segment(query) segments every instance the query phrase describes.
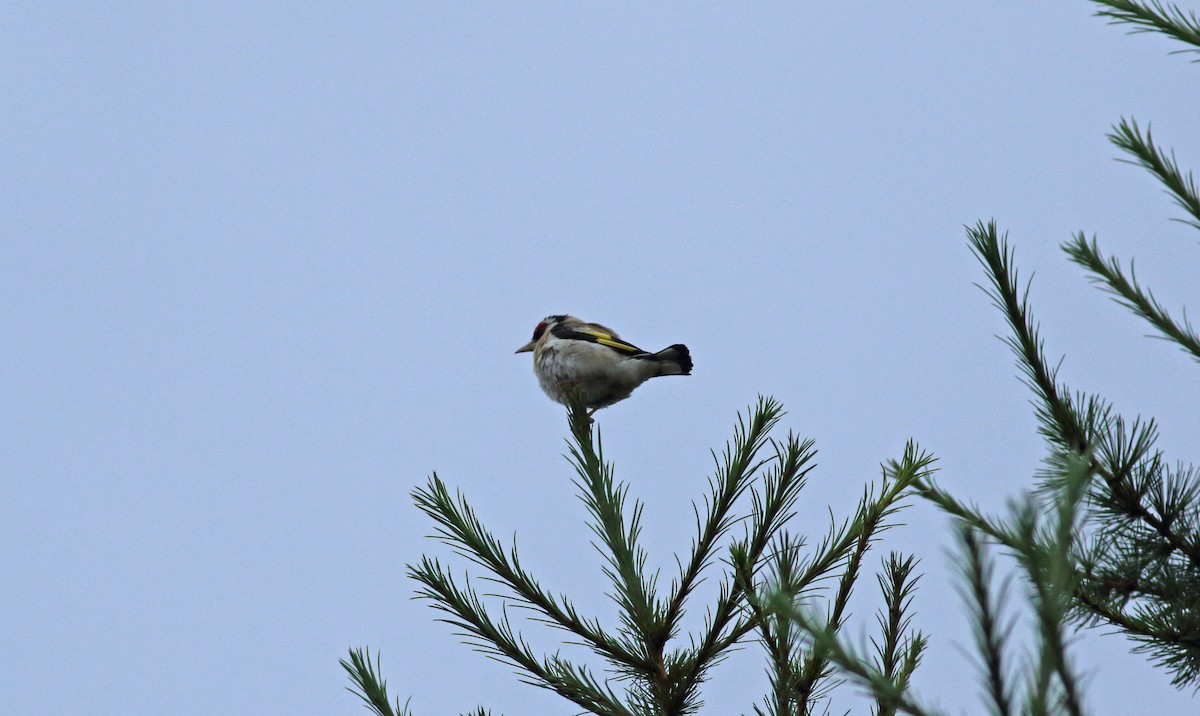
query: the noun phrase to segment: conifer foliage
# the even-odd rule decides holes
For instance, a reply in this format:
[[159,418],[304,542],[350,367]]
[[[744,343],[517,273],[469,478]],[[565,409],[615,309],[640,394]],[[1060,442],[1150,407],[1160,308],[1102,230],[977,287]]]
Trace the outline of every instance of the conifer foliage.
[[[876,576],[883,603],[868,650],[843,637],[849,602],[868,553],[911,491],[938,505],[956,521],[964,598],[971,618],[984,701],[991,715],[1088,713],[1068,648],[1072,625],[1103,625],[1127,634],[1183,687],[1200,688],[1200,472],[1195,466],[1169,460],[1158,447],[1155,420],[1124,417],[1099,396],[1069,390],[1048,358],[1006,239],[993,221],[968,228],[969,243],[987,276],[985,288],[1009,325],[1008,344],[1031,391],[1047,454],[1035,492],[1013,502],[1005,515],[990,515],[935,484],[931,457],[910,443],[899,460],[886,463],[880,483],[866,487],[852,516],[834,521],[815,544],[791,522],[798,497],[814,467],[814,443],[794,436],[771,437],[784,411],[774,399],[763,398],[737,421],[733,438],[718,456],[707,494],[695,505],[696,530],[669,583],[662,583],[640,538],[645,511],[604,455],[599,433],[581,405],[569,407],[569,459],[619,617],[613,625],[581,612],[568,597],[546,589],[521,561],[516,547],[502,545],[461,492],[453,491],[435,474],[411,496],[432,523],[437,538],[480,571],[492,593],[481,594],[470,577],[427,555],[408,567],[419,592],[474,649],[513,666],[523,681],[560,694],[574,711],[611,716],[671,716],[696,713],[702,705],[702,686],[725,656],[741,644],[761,646],[769,681],[766,695],[745,694],[746,703],[759,716],[802,716],[829,711],[832,687],[850,680],[872,697],[874,714],[935,714],[909,687],[928,642],[911,624],[916,562],[914,557],[890,553]],[[1185,318],[1173,316],[1120,260],[1103,254],[1096,239],[1077,233],[1062,249],[1100,288],[1195,360],[1200,360],[1200,337]],[[1121,119],[1109,136],[1129,161],[1150,171],[1184,212],[1183,223],[1200,230],[1200,194],[1192,176],[1133,119]],[[1194,14],[1157,1],[1095,0],[1100,15],[1143,32],[1160,32],[1200,52],[1200,24]],[[412,716],[407,706],[389,695],[378,656],[360,647],[342,661],[356,695],[378,716]],[[545,626],[564,632],[564,646],[583,645],[582,659],[536,652],[518,629]],[[703,578],[718,584],[700,629],[685,632],[684,611],[697,609]],[[1023,654],[1010,639],[1016,610],[1023,608],[1032,627],[1032,648]],[[996,545],[1015,560],[1021,588],[996,579]],[[507,606],[520,607],[534,618],[516,625],[509,620]]]
[[[1038,425],[1050,451],[1039,483],[1048,510],[1061,495],[1065,475],[1083,472],[1087,491],[1075,544],[1070,547],[1071,575],[1062,584],[1070,588],[1070,616],[1084,624],[1114,627],[1138,642],[1138,648],[1170,671],[1175,685],[1200,687],[1200,472],[1195,465],[1170,461],[1156,445],[1158,433],[1154,419],[1123,417],[1102,397],[1072,390],[1058,378],[1057,364],[1049,363],[1007,242],[993,221],[968,229],[971,247],[987,274],[987,290],[1009,325],[1008,343],[1033,394]],[[1087,270],[1090,280],[1194,360],[1200,360],[1200,338],[1185,317],[1177,319],[1137,280],[1132,267],[1102,253],[1097,240],[1079,233],[1061,246],[1071,261]],[[1162,149],[1135,120],[1122,118],[1108,136],[1127,162],[1149,170],[1185,215],[1177,220],[1200,231],[1200,195],[1191,172],[1181,170],[1173,152]],[[1188,45],[1188,52],[1200,52],[1200,23],[1194,14],[1165,3],[1097,0],[1100,15],[1143,32],[1158,32]],[[1022,554],[1020,531],[957,500],[929,482],[922,493],[962,520],[972,530]]]
[[[761,714],[809,714],[828,693],[832,671],[829,653],[761,604],[756,594],[782,590],[810,605],[824,603],[823,629],[836,633],[848,617],[847,604],[868,550],[912,486],[929,472],[931,459],[910,444],[901,460],[887,465],[878,489],[866,489],[852,517],[833,524],[813,548],[787,529],[798,497],[814,465],[813,443],[790,433],[779,440],[770,436],[784,412],[779,402],[763,397],[736,425],[733,438],[719,456],[702,505],[696,505],[696,531],[669,586],[661,584],[640,541],[644,506],[629,497],[630,486],[616,479],[613,465],[605,459],[599,435],[581,405],[568,412],[572,436],[569,453],[578,488],[620,618],[614,626],[580,613],[568,598],[548,591],[521,563],[516,547],[506,548],[483,523],[463,494],[453,493],[437,475],[412,493],[417,506],[434,522],[437,538],[483,571],[485,580],[503,586],[503,593],[489,598],[437,558],[426,556],[408,569],[420,592],[475,649],[514,666],[524,681],[556,692],[584,712],[617,716],[694,713],[702,703],[701,685],[734,646],[756,640],[766,648],[771,690],[754,710]],[[878,577],[887,606],[880,618],[877,661],[905,681],[918,664],[925,639],[910,631],[906,611],[915,579],[913,558],[892,554]],[[530,609],[542,623],[566,632],[566,644],[584,644],[594,657],[582,662],[534,651],[507,616],[508,605]],[[365,649],[354,649],[344,664],[363,703],[380,716],[410,713],[396,701],[390,701],[376,661]],[[715,601],[708,604],[703,628],[683,636],[682,616],[693,604],[701,578],[723,566]],[[831,579],[838,585],[832,598],[817,597],[816,586]]]

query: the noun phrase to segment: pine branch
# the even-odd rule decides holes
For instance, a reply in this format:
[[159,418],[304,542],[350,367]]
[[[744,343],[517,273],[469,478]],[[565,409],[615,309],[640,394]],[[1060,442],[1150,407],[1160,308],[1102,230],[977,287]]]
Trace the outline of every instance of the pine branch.
[[[1095,399],[1075,401],[1085,409],[1081,412],[1067,397],[1067,390],[1056,383],[1056,371],[1048,369],[1041,340],[1028,310],[1027,292],[1019,293],[1016,270],[1012,265],[1012,252],[1004,238],[998,236],[995,222],[981,223],[967,230],[976,256],[988,272],[992,288],[988,291],[994,302],[1004,312],[1014,334],[1005,339],[1017,356],[1019,366],[1026,377],[1026,382],[1041,400],[1035,405],[1041,432],[1052,445],[1080,455],[1093,456],[1092,449],[1109,424],[1107,407]],[[1121,509],[1148,526],[1200,568],[1200,545],[1172,528],[1170,521],[1146,506],[1137,491],[1133,490],[1106,466],[1093,461],[1091,469],[1103,479],[1113,498],[1121,501]]]
[[1196,498],[1200,486],[1193,477],[1188,479],[1178,489],[1172,490],[1163,478],[1164,468],[1159,452],[1152,452],[1158,434],[1153,420],[1144,422],[1135,421],[1127,434],[1124,420],[1118,417],[1110,420],[1106,417],[1102,424],[1107,428],[1100,434],[1097,454],[1092,460],[1092,469],[1102,477],[1107,491],[1094,495],[1097,505],[1108,512],[1106,518],[1114,528],[1144,532],[1165,544],[1168,551],[1176,551],[1188,560],[1191,569],[1200,571],[1200,541],[1194,529],[1189,530],[1187,525],[1194,524],[1200,512]]
[[875,499],[873,488],[869,486],[865,490],[852,521],[843,524],[840,529],[833,529],[823,546],[819,548],[799,581],[806,584],[811,583],[828,573],[849,555],[858,539],[864,534],[868,534],[872,540],[875,534],[887,529],[886,519],[900,510],[902,498],[909,489],[931,475],[935,458],[919,449],[915,443],[910,441],[900,462],[890,461],[883,467],[883,479],[879,497]]
[[673,587],[665,615],[669,638],[675,635],[687,599],[705,568],[711,563],[717,543],[738,521],[730,514],[737,501],[751,485],[755,474],[767,461],[758,459],[758,454],[767,443],[769,433],[783,415],[782,406],[772,398],[760,396],[748,422],[739,414],[732,445],[727,444],[710,484],[711,495],[705,501],[706,517],[702,526],[697,510],[697,537],[693,544],[691,556],[678,581]]
[[[770,618],[764,614],[752,590],[746,592],[747,602],[755,615],[762,642],[767,651],[770,664],[769,676],[771,689],[766,704],[770,716],[797,716],[808,713],[812,694],[811,681],[806,685],[793,657],[799,646],[799,632],[793,628],[790,621]],[[775,568],[776,578],[780,584],[790,584],[794,576],[791,570],[795,557],[787,555],[800,549],[800,543],[792,541],[787,534],[782,535]]]
[[1088,459],[1071,453],[1057,455],[1063,479],[1058,482],[1061,487],[1055,501],[1057,518],[1046,534],[1040,536],[1038,528],[1039,516],[1032,503],[1024,503],[1014,515],[1015,530],[1020,537],[1016,554],[1033,588],[1033,599],[1039,632],[1040,649],[1037,681],[1040,704],[1049,703],[1050,674],[1054,675],[1062,692],[1061,705],[1073,716],[1081,716],[1083,710],[1076,678],[1068,662],[1065,631],[1073,594],[1078,586],[1073,557],[1076,526],[1092,472]]
[[[989,273],[990,294],[1007,318],[1013,333],[1006,341],[1016,354],[1027,384],[1035,391],[1040,431],[1050,444],[1052,458],[1039,490],[1051,500],[1065,489],[1070,471],[1062,467],[1071,460],[1085,459],[1091,487],[1089,509],[1097,524],[1089,547],[1073,554],[1069,580],[1075,607],[1092,622],[1104,622],[1120,628],[1173,670],[1176,685],[1200,680],[1200,606],[1192,597],[1200,588],[1200,484],[1190,467],[1172,476],[1153,447],[1158,435],[1153,421],[1136,420],[1128,427],[1103,399],[1070,393],[1056,382],[1055,372],[1048,368],[1037,329],[1028,313],[1027,294],[1019,294],[1011,252],[992,223],[968,230],[974,251]],[[918,491],[1000,543],[1019,552],[1027,537],[1014,527],[992,519],[957,501],[930,483],[919,486]],[[1119,266],[1106,260],[1080,237],[1069,249],[1087,266],[1109,272],[1120,293]],[[1144,312],[1165,314],[1149,294],[1139,300],[1136,281],[1126,281],[1130,300],[1141,301]],[[1062,665],[1035,678],[1035,692],[1045,697]],[[1034,698],[1029,709],[1051,708]],[[1072,696],[1066,683],[1064,697],[1069,702]],[[1037,598],[1050,605],[1048,593]]]
[[[600,550],[607,562],[605,570],[616,591],[613,596],[621,609],[621,619],[626,637],[640,643],[648,657],[653,652],[653,645],[665,643],[668,633],[663,607],[656,597],[656,577],[646,573],[647,554],[638,544],[643,506],[635,500],[627,524],[625,514],[628,486],[614,481],[612,465],[604,461],[599,434],[594,439],[586,408],[577,403],[569,408],[569,419],[573,440],[569,447],[570,459],[577,472],[575,483],[593,520],[589,525],[604,547]],[[656,663],[651,669],[662,675],[664,666]]]
[[[369,648],[353,649],[349,649],[350,661],[339,660],[341,665],[348,673],[353,683],[347,690],[359,697],[368,710],[380,716],[412,716],[406,705],[401,706],[398,697],[393,704],[389,702],[385,680],[380,677],[380,659],[378,654],[374,663],[371,662]],[[475,711],[471,712],[468,716],[491,716],[491,712],[479,706]]]
[[[584,410],[575,406],[568,412],[573,436],[569,454],[577,473],[576,483],[588,508],[622,615],[624,639],[609,637],[595,619],[583,618],[566,598],[549,595],[521,565],[515,546],[507,549],[486,528],[462,494],[454,495],[436,475],[412,493],[417,506],[434,521],[436,536],[460,555],[488,570],[486,579],[504,585],[517,606],[537,611],[538,621],[566,630],[613,664],[620,678],[631,679],[623,700],[589,672],[556,656],[538,658],[506,618],[493,619],[469,583],[459,586],[437,561],[427,557],[410,569],[410,576],[423,585],[417,596],[430,599],[475,649],[519,668],[525,682],[556,691],[592,714],[689,714],[699,707],[699,686],[708,671],[757,624],[744,618],[746,599],[732,580],[723,585],[706,630],[692,648],[666,654],[663,647],[674,634],[673,621],[681,617],[685,600],[713,558],[715,546],[739,521],[747,521],[746,543],[757,565],[793,515],[795,502],[815,455],[811,442],[790,435],[778,444],[766,437],[783,411],[775,400],[762,398],[748,421],[742,418],[711,487],[712,496],[688,561],[665,604],[654,598],[654,579],[645,577],[646,553],[637,546],[642,508],[636,502],[628,523],[623,515],[628,488],[616,482]],[[753,486],[757,474],[762,473],[762,489],[753,491],[752,515],[734,517],[734,502]],[[764,460],[757,457],[768,441],[776,447],[774,457]],[[880,520],[894,510],[878,510]],[[895,488],[892,502],[903,490]]]
[[1017,270],[1012,266],[1013,252],[1007,245],[1006,238],[998,237],[996,223],[992,221],[986,224],[979,222],[974,228],[968,228],[968,235],[976,257],[987,272],[991,287],[985,290],[992,298],[994,303],[1004,314],[1013,333],[1004,339],[1018,358],[1018,364],[1025,377],[1025,383],[1040,397],[1035,409],[1041,426],[1040,432],[1051,442],[1081,453],[1088,449],[1089,438],[1065,395],[1061,393],[1056,378],[1056,370],[1049,369],[1044,352],[1044,347],[1036,326],[1029,317],[1027,287],[1023,293],[1019,287]]
[[[1003,646],[1009,628],[1002,628],[993,595],[994,572],[980,539],[982,535],[1009,548],[1027,576],[1038,633],[1038,654],[1026,689],[1023,712],[1033,714],[1084,713],[1080,689],[1068,656],[1067,636],[1072,610],[1084,588],[1076,551],[1083,503],[1092,480],[1092,463],[1088,458],[1060,449],[1049,463],[1057,475],[1047,480],[1046,499],[1041,503],[1030,498],[1011,502],[1007,519],[992,518],[979,514],[977,509],[958,502],[925,480],[919,488],[921,493],[958,519],[964,557],[965,593],[971,604],[976,643],[986,672],[990,713],[1000,716],[1015,714],[1013,682],[1007,675]],[[1001,584],[999,592],[1001,598],[1008,590]],[[1044,518],[1043,503],[1049,516]]]
[[1189,607],[1169,612],[1164,610],[1138,609],[1134,621],[1139,631],[1155,634],[1154,638],[1134,636],[1135,640],[1141,642],[1133,651],[1137,653],[1149,653],[1155,663],[1173,672],[1172,683],[1177,686],[1192,685],[1200,678],[1200,619],[1195,602],[1196,585],[1192,584],[1189,593],[1182,598]]
[[[853,544],[852,551],[846,556],[844,569],[838,579],[838,588],[825,620],[825,627],[835,633],[844,626],[847,610],[853,587],[859,576],[863,559],[882,523],[865,523]],[[806,713],[810,704],[821,696],[824,690],[820,684],[833,673],[830,665],[829,655],[816,643],[802,660],[797,674],[795,702],[805,704]],[[779,574],[780,568],[776,567],[776,587],[793,595],[793,602],[813,588],[818,580],[826,576],[815,577],[802,571],[795,555],[796,550],[790,550],[786,580]],[[789,620],[776,620],[781,623],[790,626]],[[756,611],[761,611],[762,607],[756,606]]]
[[374,663],[371,662],[369,648],[351,649],[349,651],[350,661],[338,660],[351,679],[353,686],[346,689],[362,700],[366,708],[379,716],[412,716],[405,706],[401,706],[398,697],[394,703],[390,703],[385,680],[380,675],[380,657],[377,653]]
[[916,483],[913,489],[917,494],[936,505],[946,513],[958,519],[997,543],[1011,547],[1017,539],[1010,533],[1008,526],[999,518],[985,513],[975,504],[962,502],[941,487],[931,478],[925,478]]
[[1179,167],[1173,151],[1169,155],[1154,144],[1150,128],[1143,135],[1134,119],[1122,119],[1107,136],[1118,147],[1134,158],[1122,161],[1145,168],[1157,177],[1177,204],[1187,212],[1191,218],[1178,220],[1200,230],[1200,194],[1191,171],[1184,173]]
[[[884,564],[883,573],[876,576],[884,598],[884,609],[876,615],[882,634],[881,642],[872,641],[875,651],[874,659],[876,668],[885,676],[903,688],[907,688],[911,675],[919,663],[921,651],[910,648],[916,643],[909,635],[911,618],[910,610],[917,580],[913,573],[916,562],[912,556],[905,557],[893,551]],[[893,716],[896,708],[883,702],[877,702],[876,710],[877,716]]]
[[[907,694],[907,687],[890,678],[840,639],[835,631],[827,627],[794,603],[792,597],[780,589],[761,597],[761,603],[779,618],[791,621],[813,639],[814,647],[821,649],[848,677],[868,690],[879,704],[884,704],[891,712],[899,711],[915,716],[927,716],[936,712],[920,705]],[[918,635],[914,637],[914,650],[919,653],[925,646],[925,638]]]
[[[1109,9],[1097,11],[1096,15],[1110,18],[1113,24],[1128,24],[1134,27],[1133,32],[1158,32],[1195,47],[1200,48],[1200,22],[1194,12],[1182,10],[1175,5],[1165,4],[1158,0],[1145,3],[1134,0],[1093,0],[1096,4],[1104,6]],[[1180,51],[1200,52],[1199,49],[1190,49]]]
[[[910,442],[900,463],[891,462],[884,467],[884,481],[877,500],[869,487],[864,494],[854,519],[839,526],[835,524],[811,557],[803,561],[799,556],[799,543],[785,534],[780,535],[775,552],[772,594],[786,594],[794,602],[836,571],[841,570],[838,591],[833,599],[823,628],[833,633],[843,626],[845,612],[864,554],[879,533],[888,528],[886,519],[898,509],[904,492],[928,474],[933,460]],[[731,561],[737,581],[735,587],[744,597],[751,613],[731,632],[736,634],[742,627],[757,627],[762,631],[776,660],[783,660],[783,652],[792,650],[788,619],[780,617],[755,586],[757,562],[749,557],[748,542],[737,542],[731,548]],[[830,674],[829,663],[833,659],[822,642],[815,640],[808,655],[795,665],[789,662],[785,675],[792,686],[792,693],[786,693],[782,682],[775,681],[770,699],[778,714],[785,705],[794,704],[798,713],[808,713],[812,702],[820,696],[819,682]],[[917,637],[910,645],[896,676],[905,683],[917,663],[925,641]],[[892,702],[887,700],[884,707],[893,708]]]
[[612,690],[602,684],[585,668],[577,667],[556,656],[540,660],[534,655],[530,647],[513,629],[506,616],[497,621],[490,617],[483,603],[469,584],[459,587],[437,560],[424,557],[419,565],[409,567],[409,576],[424,585],[418,592],[419,597],[429,599],[434,607],[448,615],[443,621],[461,630],[461,634],[473,648],[488,656],[522,669],[522,680],[527,683],[554,691],[591,713],[607,716],[635,716],[635,712],[630,710]]
[[[793,509],[815,453],[811,440],[801,440],[790,432],[783,442],[777,446],[776,456],[764,479],[762,489],[752,491],[753,504],[746,536],[730,548],[755,569],[759,565],[764,553],[793,514]],[[723,653],[758,627],[757,622],[752,616],[735,621],[745,608],[745,594],[735,577],[722,585],[716,606],[711,611],[700,644],[694,644],[680,659],[677,691],[673,699],[667,702],[668,713],[688,710],[694,706],[696,690],[710,668],[721,660]]]
[[1083,233],[1078,233],[1072,242],[1065,243],[1062,247],[1074,262],[1082,266],[1093,274],[1092,281],[1103,286],[1104,290],[1112,295],[1117,303],[1126,307],[1147,321],[1167,339],[1175,342],[1195,359],[1200,361],[1200,338],[1185,317],[1182,325],[1175,322],[1149,290],[1145,290],[1139,285],[1131,262],[1128,278],[1123,272],[1117,258],[1105,258],[1094,239],[1089,243]]
[[[999,604],[993,603],[992,585],[995,581],[994,566],[989,560],[978,530],[966,521],[959,520],[959,538],[964,558],[963,574],[968,586],[969,603],[972,613],[976,644],[985,668],[987,680],[987,691],[993,716],[1013,716],[1012,689],[1005,676],[1004,644],[1012,629],[1000,626]],[[1003,602],[1006,590],[1001,586],[998,601]]]
[[507,553],[500,542],[486,529],[462,494],[452,497],[445,485],[435,473],[425,487],[414,489],[412,496],[418,508],[435,521],[438,538],[464,557],[490,571],[497,581],[509,587],[512,598],[543,615],[543,623],[574,633],[598,654],[616,663],[619,667],[633,672],[650,673],[654,671],[649,658],[637,651],[638,644],[625,644],[605,633],[597,620],[583,618],[565,597],[556,598],[542,590],[535,578],[523,569],[515,545]]
[[[768,652],[772,655],[773,669],[786,678],[773,678],[770,702],[776,714],[809,714],[815,704],[825,693],[822,683],[832,672],[827,654],[815,645],[806,654],[797,656],[799,634],[791,620],[778,618],[759,598],[754,587],[752,569],[743,561],[737,575],[754,620],[758,625]],[[792,595],[794,602],[815,589],[817,580],[805,575],[801,553],[802,542],[783,532],[777,542],[771,564],[771,576],[768,580],[776,591]],[[851,594],[860,572],[862,560],[873,540],[874,528],[870,526],[858,535],[838,577],[838,588],[824,621],[827,628],[835,632],[843,627]],[[825,573],[820,579],[831,576]],[[827,536],[826,547],[831,540]]]
[[[1172,682],[1179,686],[1200,679],[1200,607],[1193,608],[1193,616],[1182,629],[1165,625],[1128,613],[1107,595],[1116,579],[1111,575],[1097,573],[1084,562],[1074,579],[1076,586],[1073,596],[1077,604],[1087,613],[1092,624],[1105,623],[1118,627],[1134,640],[1144,643],[1134,651],[1154,651],[1160,663],[1170,667],[1176,672]],[[997,518],[983,513],[976,507],[961,502],[927,478],[916,486],[917,493],[972,529],[1014,552],[1021,548],[1021,538]],[[1154,590],[1143,589],[1123,578],[1120,584],[1127,590],[1132,590],[1141,595],[1154,595]],[[1187,604],[1186,599],[1175,603]],[[1194,527],[1190,533],[1198,534]]]

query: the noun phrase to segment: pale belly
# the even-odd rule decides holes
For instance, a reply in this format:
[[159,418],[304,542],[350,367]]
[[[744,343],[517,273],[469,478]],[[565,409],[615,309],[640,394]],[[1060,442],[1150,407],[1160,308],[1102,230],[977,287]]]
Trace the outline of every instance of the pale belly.
[[617,359],[604,353],[610,349],[592,343],[564,348],[547,347],[538,358],[535,369],[541,388],[551,399],[566,405],[574,395],[589,408],[602,408],[627,398],[637,386],[656,373],[657,365],[643,360]]

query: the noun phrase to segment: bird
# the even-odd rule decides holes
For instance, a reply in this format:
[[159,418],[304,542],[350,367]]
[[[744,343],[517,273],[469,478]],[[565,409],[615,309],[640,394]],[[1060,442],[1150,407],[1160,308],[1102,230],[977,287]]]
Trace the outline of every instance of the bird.
[[628,398],[634,389],[651,378],[666,375],[691,375],[693,364],[689,350],[684,344],[675,344],[655,353],[645,351],[621,339],[615,331],[597,323],[588,323],[568,314],[550,315],[538,323],[529,342],[517,349],[516,353],[533,352],[533,369],[543,391],[554,401],[569,406],[571,400],[578,400],[587,408],[589,418],[598,410]]

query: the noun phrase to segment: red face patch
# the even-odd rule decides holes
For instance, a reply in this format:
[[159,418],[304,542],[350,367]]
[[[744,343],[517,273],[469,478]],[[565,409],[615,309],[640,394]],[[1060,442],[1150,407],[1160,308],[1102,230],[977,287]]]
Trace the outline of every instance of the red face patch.
[[533,334],[533,340],[537,341],[545,331],[547,327],[547,324],[544,320],[537,325]]

